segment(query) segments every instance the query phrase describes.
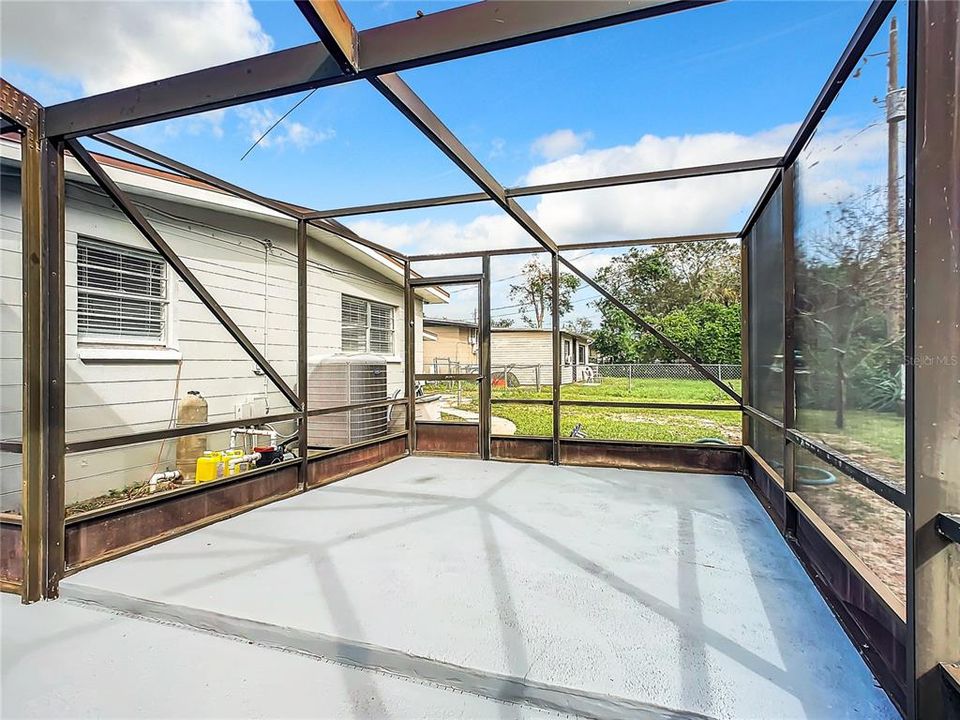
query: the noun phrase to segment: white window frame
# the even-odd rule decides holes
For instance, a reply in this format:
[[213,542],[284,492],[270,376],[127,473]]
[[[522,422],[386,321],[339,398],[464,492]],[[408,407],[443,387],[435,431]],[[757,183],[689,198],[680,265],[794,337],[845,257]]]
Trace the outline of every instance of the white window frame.
[[[396,347],[396,312],[397,306],[387,303],[341,293],[341,352],[350,353],[364,353],[390,357],[394,354]],[[364,330],[364,348],[357,350],[348,350],[343,347],[344,334],[343,311],[343,300],[348,300],[359,303],[363,303],[366,313],[366,318]],[[391,320],[389,329],[390,335],[390,347],[387,351],[371,350],[371,331],[375,329],[381,331],[385,328],[372,328],[372,309],[373,305],[389,310]]]
[[[88,235],[76,235],[76,280],[77,314],[76,329],[78,346],[88,349],[87,355],[90,348],[115,348],[120,351],[157,350],[173,350],[175,339],[174,325],[175,325],[174,309],[176,297],[176,279],[169,264],[163,257],[149,249]],[[163,263],[165,291],[163,299],[158,301],[163,304],[163,335],[159,338],[137,337],[124,337],[81,333],[79,317],[80,313],[80,297],[85,292],[97,293],[97,291],[80,286],[80,246],[83,242],[104,246],[132,254],[144,255]],[[99,353],[90,354],[90,359],[101,359]]]

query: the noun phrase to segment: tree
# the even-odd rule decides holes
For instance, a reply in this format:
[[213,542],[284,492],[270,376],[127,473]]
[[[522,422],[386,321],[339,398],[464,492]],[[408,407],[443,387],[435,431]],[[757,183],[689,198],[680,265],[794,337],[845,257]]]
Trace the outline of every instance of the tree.
[[593,322],[590,318],[584,317],[579,317],[566,321],[563,325],[563,329],[572,333],[588,337],[592,337],[595,331]]
[[[740,252],[736,243],[718,240],[660,245],[652,250],[637,248],[615,258],[596,274],[597,281],[615,293],[618,299],[701,362],[738,362],[740,357]],[[596,303],[604,318],[593,343],[599,354],[616,362],[646,362],[679,360],[672,351],[649,334],[638,330],[628,316],[605,299]]]
[[[686,352],[703,363],[736,363],[740,361],[740,306],[709,302],[695,302],[660,317],[649,315],[643,318],[659,330]],[[604,320],[594,339],[594,347],[601,357],[619,363],[682,362],[680,356],[649,333],[637,330],[632,320],[620,310],[614,309]]]
[[[666,244],[658,246],[652,251],[636,247],[617,257],[597,272],[596,279],[604,287],[616,290],[618,298],[639,315],[662,316],[695,302],[706,301],[729,305],[740,303],[740,258],[737,244],[722,240]],[[601,302],[598,307],[606,314],[607,303]]]
[[[518,302],[523,322],[538,329],[542,329],[547,313],[552,313],[552,269],[533,258],[525,264],[521,271],[522,281],[518,284],[512,285],[509,292],[510,298]],[[572,310],[572,296],[580,286],[580,279],[568,273],[561,273],[559,280],[560,289],[559,310],[562,315]]]
[[514,326],[514,320],[511,318],[502,317],[491,320],[491,328],[508,328]]
[[[884,194],[876,187],[863,195],[838,202],[824,216],[824,222],[815,230],[799,235],[797,245],[797,346],[805,369],[797,388],[806,406],[833,407],[836,428],[844,428],[846,407],[889,409],[898,404],[901,392],[900,367],[903,362],[903,331],[891,317],[890,308],[902,305],[903,254],[891,249]],[[849,397],[852,388],[856,397]]]

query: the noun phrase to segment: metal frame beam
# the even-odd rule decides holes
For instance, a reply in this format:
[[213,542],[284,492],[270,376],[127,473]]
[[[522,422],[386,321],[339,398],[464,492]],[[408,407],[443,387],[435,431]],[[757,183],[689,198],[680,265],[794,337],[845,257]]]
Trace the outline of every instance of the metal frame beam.
[[411,285],[412,273],[410,260],[404,260],[404,384],[407,403],[407,444],[408,452],[413,453],[416,447],[416,395],[415,362],[417,355],[415,346],[416,340],[415,290]]
[[32,98],[3,80],[0,84],[0,111],[21,128],[21,217],[22,251],[21,281],[23,294],[22,329],[22,418],[21,422],[22,480],[21,490],[22,524],[21,535],[23,566],[20,596],[25,603],[45,598],[49,573],[46,562],[50,544],[48,516],[52,509],[48,483],[50,471],[49,434],[51,430],[49,414],[49,366],[47,362],[49,336],[45,328],[50,311],[47,294],[47,255],[44,248],[44,199],[42,126],[44,109]]
[[551,367],[552,419],[552,431],[551,460],[553,465],[559,465],[561,459],[560,436],[561,412],[560,407],[562,376],[562,357],[559,304],[560,288],[559,280],[560,276],[559,262],[560,258],[560,252],[554,252],[551,258],[551,334],[552,344]]
[[960,576],[960,547],[936,531],[940,514],[960,514],[960,438],[957,431],[960,413],[960,236],[956,231],[960,220],[960,128],[960,68],[956,54],[960,44],[960,3],[922,0],[910,3],[907,132],[906,250],[907,254],[907,408],[907,617],[909,642],[907,662],[908,716],[925,720],[942,720],[953,716],[946,699],[939,665],[960,660]]
[[822,118],[850,75],[854,70],[874,37],[895,5],[895,0],[873,0],[838,61],[783,156],[782,165],[787,166],[795,162],[803,148],[813,134]]
[[297,389],[299,403],[298,452],[300,463],[298,467],[298,480],[301,488],[306,488],[309,476],[308,419],[308,346],[309,311],[308,300],[308,230],[306,220],[298,219],[297,224],[297,347],[298,358]]
[[[522,197],[657,182],[680,179],[703,177],[778,168],[782,162],[780,157],[688,167],[545,184],[503,189],[506,197]],[[467,193],[404,201],[345,207],[307,213],[306,217],[318,218],[344,217],[470,203],[487,202],[492,199],[485,193]]]
[[392,212],[416,209],[429,208],[471,203],[490,202],[490,197],[483,192],[461,194],[441,196],[412,200],[342,207],[308,213],[307,217],[314,219],[320,219]]
[[303,217],[303,210],[281,201],[263,196],[212,175],[108,132],[93,134],[91,138],[99,142],[197,181],[202,182],[235,196],[269,208],[289,217],[298,219]]
[[483,278],[483,274],[465,274],[461,275],[435,276],[428,276],[411,278],[409,285],[414,288],[423,287],[429,287],[453,285],[478,284],[482,282]]
[[313,211],[258,194],[188,165],[110,133],[99,133],[90,137],[97,141],[175,172],[194,180],[208,184],[222,191],[253,203],[258,204],[299,221],[305,219],[313,226],[342,238],[369,248],[399,260],[405,258],[404,254],[364,238],[340,223],[333,220],[322,220],[315,218]]
[[[852,459],[835,452],[821,443],[793,428],[788,427],[784,429],[786,445],[791,447],[795,445],[802,448],[823,461],[831,465],[850,478],[862,485],[889,502],[904,510],[907,508],[907,498],[904,492],[882,477],[870,471]],[[786,491],[793,492],[795,490],[784,487]],[[785,460],[784,469],[786,474],[787,465]],[[785,485],[788,478],[784,477]]]
[[[751,335],[749,307],[750,303],[750,250],[749,235],[744,235],[741,239],[740,247],[741,293],[741,311],[740,315],[741,329],[741,384],[742,406],[748,405],[753,401],[750,378]],[[744,412],[741,416],[741,444],[745,446],[752,445],[751,423],[748,415]]]
[[[740,239],[740,234],[735,232],[660,237],[654,238],[558,244],[559,252],[592,249],[612,249],[624,247],[647,246],[723,240],[733,241]],[[542,247],[524,246],[486,250],[473,250],[408,256],[411,262],[427,262],[441,260],[460,259],[490,256],[536,254],[550,251]]]
[[47,382],[46,434],[47,474],[47,510],[45,518],[46,552],[44,597],[51,599],[59,596],[59,582],[64,572],[65,464],[65,378],[66,334],[65,311],[65,231],[64,150],[62,141],[44,139],[41,150],[43,217],[42,237],[45,269],[43,282],[45,298],[45,359]]
[[242,426],[252,426],[270,422],[282,422],[300,418],[300,411],[292,411],[287,413],[268,415],[240,420],[229,420],[206,424],[167,428],[94,439],[69,442],[65,447],[65,452],[69,454],[82,453],[164,440],[174,439],[186,436],[216,432]]
[[150,243],[228,332],[231,336],[283,394],[293,407],[300,409],[299,397],[247,337],[239,327],[137,208],[84,147],[77,140],[67,140],[65,144],[81,165],[122,212]]
[[[597,0],[588,3],[559,0],[489,0],[371,29],[357,33],[359,69],[356,73],[345,72],[337,55],[318,42],[51,106],[48,110],[47,131],[50,136],[75,137],[242,104],[324,86],[340,84],[362,78],[367,79],[405,69],[536,42],[707,5],[719,0]],[[344,32],[342,27],[330,35]]]
[[[796,488],[795,477],[795,446],[790,440],[790,431],[796,427],[796,341],[795,337],[796,291],[795,229],[796,223],[795,201],[796,197],[795,165],[789,165],[782,170],[780,182],[782,203],[781,210],[783,269],[783,412],[784,434],[782,439],[783,453],[783,479],[785,492],[794,492]],[[787,517],[787,533],[795,534],[795,516]]]
[[323,44],[337,62],[341,70],[346,73],[355,73],[359,64],[359,38],[354,26],[337,0],[295,0],[296,4]]
[[[895,5],[895,0],[873,0],[838,61],[790,143],[778,165],[783,168],[791,166],[797,159],[801,151],[816,130],[822,118],[859,62],[870,43]],[[744,225],[740,235],[747,236],[780,182],[780,173],[776,173],[769,181]]]
[[583,281],[592,287],[606,299],[627,315],[634,323],[651,334],[660,342],[697,370],[701,375],[722,390],[740,405],[742,405],[742,397],[708,370],[688,353],[681,348],[669,338],[615,297],[598,283],[580,270],[568,260],[560,256],[559,261],[569,269]]
[[518,203],[506,196],[505,189],[404,81],[396,73],[369,79],[372,85],[469,177],[479,186],[536,241],[552,252],[557,252],[556,244]]
[[960,544],[960,515],[954,514],[939,513],[935,523],[936,529],[939,534],[950,541],[956,544]]
[[479,289],[480,290],[478,324],[479,371],[481,376],[478,393],[479,415],[479,452],[481,459],[487,460],[491,458],[492,412],[491,321],[491,265],[489,256],[482,256],[482,278]]

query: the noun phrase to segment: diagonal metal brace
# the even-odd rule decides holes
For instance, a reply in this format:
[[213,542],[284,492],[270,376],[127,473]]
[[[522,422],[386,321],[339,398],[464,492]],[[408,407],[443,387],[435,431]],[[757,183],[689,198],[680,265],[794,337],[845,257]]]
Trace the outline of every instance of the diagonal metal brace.
[[514,199],[507,197],[505,188],[494,178],[480,162],[444,124],[412,89],[396,73],[370,78],[370,83],[468,176],[489,195],[490,199],[494,201],[539,243],[553,252],[557,252],[557,246],[547,234]]
[[404,254],[386,247],[362,237],[334,219],[314,219],[315,212],[307,208],[303,208],[256,193],[115,135],[106,132],[94,134],[92,138],[107,145],[171,170],[194,180],[206,183],[227,193],[271,209],[283,215],[298,220],[305,219],[312,225],[341,238],[369,248],[400,260],[405,258]]
[[690,355],[680,348],[677,344],[615,297],[590,277],[581,271],[567,259],[560,257],[560,262],[622,311],[636,324],[654,336],[663,344],[678,355],[705,377],[738,403],[738,405],[742,405],[742,397],[731,388],[725,384]]
[[299,397],[289,386],[191,271],[99,164],[77,140],[66,140],[66,146],[83,167],[124,214],[172,267],[180,277],[257,365],[281,391],[294,408],[301,409]]

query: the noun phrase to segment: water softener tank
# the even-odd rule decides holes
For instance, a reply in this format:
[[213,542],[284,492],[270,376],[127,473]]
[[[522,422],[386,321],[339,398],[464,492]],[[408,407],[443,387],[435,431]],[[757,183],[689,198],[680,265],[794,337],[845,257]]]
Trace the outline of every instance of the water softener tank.
[[[191,435],[178,438],[176,456],[177,468],[181,474],[181,482],[185,483],[194,481],[196,473],[197,461],[207,451],[207,440],[206,435]],[[207,423],[208,417],[208,407],[207,402],[198,391],[187,391],[186,397],[179,402],[176,425],[178,428],[203,425]]]

